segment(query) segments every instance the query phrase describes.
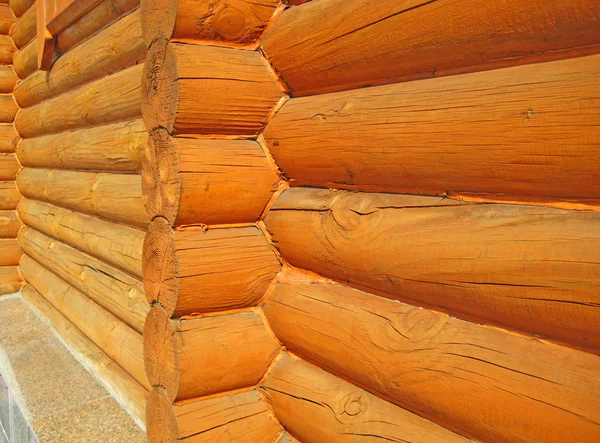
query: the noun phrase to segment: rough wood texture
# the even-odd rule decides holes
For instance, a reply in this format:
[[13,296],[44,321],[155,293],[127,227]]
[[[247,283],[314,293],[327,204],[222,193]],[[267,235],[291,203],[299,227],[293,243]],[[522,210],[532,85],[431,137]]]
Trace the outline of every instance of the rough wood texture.
[[54,240],[28,227],[24,227],[19,233],[18,242],[26,254],[53,272],[59,277],[84,294],[138,332],[142,334],[145,319],[149,311],[143,288],[143,283],[114,268],[71,247]]
[[17,178],[17,186],[24,197],[49,203],[69,209],[140,227],[146,227],[150,221],[143,206],[141,195],[141,176],[131,174],[117,174],[39,169],[23,168]]
[[256,304],[265,294],[270,283],[280,269],[280,264],[260,230],[254,227],[215,229],[204,230],[198,229],[173,230],[163,218],[157,218],[151,223],[144,242],[143,269],[145,290],[149,303],[158,302],[171,314],[178,317],[193,313],[218,311],[246,307]]
[[22,251],[17,241],[17,239],[13,238],[0,238],[0,267],[7,266],[15,266],[19,264],[19,261],[22,255]]
[[13,54],[15,53],[16,49],[9,35],[0,35],[0,65],[10,65],[13,60]]
[[25,12],[35,4],[35,0],[9,0],[10,7],[14,15],[18,18],[22,16]]
[[305,443],[350,443],[360,441],[370,441],[385,440],[402,442],[431,443],[461,442],[466,443],[470,441],[442,427],[371,394],[314,366],[285,354],[271,369],[261,388],[282,425]]
[[5,95],[0,95],[0,123],[12,123],[18,110],[18,107],[10,93]]
[[441,308],[454,314],[485,323],[497,324],[562,341],[588,349],[600,350],[600,312],[598,308],[597,291],[600,275],[600,214],[596,212],[577,212],[539,207],[490,204],[463,204],[441,198],[383,194],[370,194],[302,188],[285,191],[266,217],[266,226],[282,256],[292,264],[385,296]]
[[15,22],[15,18],[13,14],[8,5],[0,5],[0,34],[8,35]]
[[272,109],[284,95],[261,52],[199,45],[174,44],[158,41],[149,49],[142,80],[142,115],[149,131],[162,127],[172,134],[188,134],[252,136],[258,133]]
[[[265,314],[275,333],[289,349],[334,373],[341,374],[411,410],[429,417],[436,422],[482,441],[522,442],[529,441],[559,442],[570,441],[593,441],[600,432],[600,386],[597,382],[600,360],[597,356],[457,319],[441,314],[330,283],[290,278],[276,286],[265,306]],[[318,391],[313,383],[308,384]]]
[[279,0],[259,0],[250,2],[245,0],[150,0],[142,2],[143,19],[142,28],[145,43],[149,47],[154,41],[162,39],[167,40],[192,42],[199,40],[211,44],[223,44],[229,46],[243,46],[252,44],[260,37],[268,23],[275,13],[279,4]]
[[24,255],[19,266],[24,278],[35,289],[63,315],[139,383],[149,391],[150,387],[144,370],[143,351],[143,340],[141,335],[94,302],[28,256]]
[[126,409],[143,428],[144,424],[147,390],[136,381],[87,337],[30,285],[26,285],[22,291],[22,296],[45,322],[54,330],[69,347],[69,349],[86,368],[95,375]]
[[17,48],[21,48],[30,42],[36,35],[37,29],[36,24],[36,7],[34,3],[23,16],[16,20],[11,32],[12,39]]
[[148,438],[150,443],[165,443],[182,441],[188,443],[229,443],[233,441],[238,443],[273,442],[281,431],[281,427],[272,415],[265,403],[255,390],[246,391],[212,398],[198,400],[172,405],[163,389],[155,389],[150,393],[147,408]]
[[17,77],[14,72],[12,66],[0,66],[0,93],[8,93],[8,94],[12,93],[17,80]]
[[13,181],[15,178],[20,168],[20,166],[15,155],[13,154],[0,154],[0,181]]
[[196,224],[207,224],[251,223],[257,221],[273,193],[277,188],[279,178],[270,165],[263,150],[257,142],[248,140],[205,140],[170,137],[164,129],[153,131],[144,161],[144,167],[142,173],[142,183],[145,205],[150,217],[163,216],[173,225]]
[[[24,79],[26,78],[37,70],[37,37],[31,42],[29,43],[14,54],[13,65],[14,70],[20,79]],[[1,53],[2,50],[0,46],[0,63],[2,58]],[[1,47],[1,40],[0,45]]]
[[8,210],[15,209],[19,203],[21,199],[21,195],[18,190],[14,181],[9,182],[0,182],[0,210]]
[[11,153],[15,151],[16,144],[18,140],[18,135],[15,130],[12,124],[7,123],[5,124],[0,124],[0,153]]
[[118,21],[58,58],[50,71],[37,71],[18,85],[14,92],[15,99],[22,108],[29,107],[91,81],[95,80],[143,61],[146,53],[139,30],[140,20],[138,10]]
[[33,200],[23,199],[18,207],[19,216],[25,224],[72,247],[97,258],[141,280],[142,274],[142,248],[145,232],[135,228],[124,225],[102,220],[95,217],[75,212],[49,204]]
[[539,197],[600,200],[600,140],[597,136],[597,123],[600,119],[600,97],[596,80],[600,75],[600,55],[588,57],[352,91],[289,100],[266,128],[265,140],[278,165],[295,184],[315,186],[346,187],[426,194],[435,194],[471,192]]
[[50,99],[31,107],[21,110],[15,120],[15,128],[23,138],[31,137],[94,125],[99,125],[126,119],[131,119],[139,117],[141,112],[140,103],[140,89],[142,66],[135,66],[85,85],[77,89]]
[[22,225],[17,215],[16,211],[12,210],[13,211],[0,211],[0,238],[14,238],[18,235],[19,230]]
[[145,365],[149,381],[152,385],[164,387],[170,401],[179,401],[242,388],[253,386],[259,381],[275,356],[279,352],[280,346],[264,322],[261,316],[251,311],[203,317],[194,317],[171,320],[167,312],[159,305],[155,305],[151,309],[146,321],[144,333],[144,349]]
[[23,285],[23,281],[18,270],[18,266],[12,266],[10,267],[0,267],[0,295],[12,294],[20,290]]
[[374,5],[371,0],[347,1],[323,0],[288,9],[273,23],[261,45],[275,68],[296,96],[344,90],[369,85],[383,84],[522,64],[528,62],[569,57],[577,54],[598,52],[599,48],[585,48],[600,43],[600,17],[596,0],[534,0],[526,2],[515,0],[492,2],[485,0],[465,0],[458,4],[453,0],[383,0]]
[[143,154],[148,138],[147,132],[141,119],[116,122],[111,124],[85,128],[33,138],[24,139],[18,144],[17,155],[21,164],[25,167],[30,167],[60,169],[74,169],[125,172],[138,172],[141,168]]

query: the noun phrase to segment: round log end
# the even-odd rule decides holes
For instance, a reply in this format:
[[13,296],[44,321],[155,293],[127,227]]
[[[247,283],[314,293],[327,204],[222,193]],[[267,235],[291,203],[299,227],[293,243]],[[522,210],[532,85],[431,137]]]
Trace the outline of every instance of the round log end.
[[176,419],[173,410],[172,402],[169,400],[168,395],[164,389],[160,388],[155,388],[149,393],[146,408],[146,417],[147,435],[149,443],[168,443],[176,441],[178,433]]
[[179,165],[177,153],[171,138],[165,129],[161,128],[153,132],[150,137],[145,152],[142,169],[142,195],[147,212],[152,219],[158,216],[166,218],[171,224],[175,225],[180,202],[181,186],[178,176]]
[[143,350],[146,373],[150,384],[154,387],[162,387],[166,391],[167,397],[171,403],[175,400],[179,387],[180,378],[179,369],[179,364],[177,356],[176,335],[175,326],[168,313],[160,306],[155,305],[150,310],[146,318],[144,329],[144,346]]
[[150,132],[159,128],[165,128],[169,133],[173,132],[175,122],[178,98],[177,65],[176,56],[172,46],[165,40],[156,40],[148,51],[144,66],[141,88],[142,92],[142,115],[146,128]]
[[147,300],[151,304],[157,302],[163,307],[170,317],[173,313],[177,305],[178,289],[178,281],[177,277],[178,267],[175,251],[175,244],[173,230],[167,220],[159,217],[153,220],[149,227],[144,240],[142,263],[142,269]]
[[157,40],[170,40],[173,33],[176,21],[178,0],[143,0],[140,5],[141,19],[141,25],[142,35],[146,48],[150,48]]

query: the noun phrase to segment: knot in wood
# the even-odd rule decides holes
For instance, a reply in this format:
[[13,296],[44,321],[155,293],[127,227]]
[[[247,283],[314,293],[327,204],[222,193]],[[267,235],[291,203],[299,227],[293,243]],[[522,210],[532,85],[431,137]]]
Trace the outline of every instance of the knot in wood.
[[351,416],[355,416],[362,412],[366,407],[366,403],[360,393],[354,392],[347,395],[344,402],[344,411],[347,415]]

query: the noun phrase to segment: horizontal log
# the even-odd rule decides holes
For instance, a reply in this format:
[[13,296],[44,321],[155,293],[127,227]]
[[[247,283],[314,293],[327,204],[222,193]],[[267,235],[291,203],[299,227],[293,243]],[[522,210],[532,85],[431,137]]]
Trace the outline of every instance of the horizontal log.
[[114,123],[69,131],[32,138],[23,139],[16,150],[20,163],[26,167],[61,169],[73,169],[124,172],[138,172],[141,168],[143,152],[148,140],[147,132],[141,119],[121,121]]
[[[341,4],[335,0],[313,2],[286,10],[274,23],[263,40],[262,47],[274,67],[296,96],[344,90],[370,85],[375,85],[518,65],[535,61],[551,60],[598,52],[598,48],[588,47],[600,44],[600,18],[595,0],[534,0],[527,2],[508,0],[501,3],[484,0],[468,0],[459,4],[452,0],[411,0],[407,1],[383,0],[374,5],[370,0],[358,0]],[[444,23],[444,32],[439,32],[439,23]]]
[[124,370],[109,357],[76,327],[38,292],[30,285],[26,285],[22,291],[22,296],[34,310],[60,337],[68,345],[69,349],[84,366],[98,378],[109,391],[132,416],[140,426],[144,426],[147,390],[136,381]]
[[265,131],[265,140],[279,167],[297,185],[345,187],[356,189],[379,189],[422,194],[436,194],[469,192],[569,199],[600,199],[600,175],[596,172],[600,159],[600,150],[594,136],[600,116],[600,101],[590,101],[598,89],[593,79],[600,76],[600,55],[587,57],[352,91],[289,100],[275,116]]
[[14,181],[9,182],[0,182],[0,210],[11,210],[16,208],[19,203],[21,199],[21,195],[18,190]]
[[63,31],[58,34],[55,41],[55,50],[60,53],[65,53],[97,32],[135,8],[140,4],[140,0],[103,0]]
[[65,54],[58,58],[50,71],[37,71],[18,85],[14,92],[15,99],[22,108],[29,107],[91,81],[98,79],[138,63],[143,62],[146,52],[140,33],[140,15],[138,10],[106,28]]
[[151,389],[144,370],[143,349],[143,339],[141,335],[94,302],[28,256],[24,255],[20,263],[20,268],[25,280],[76,327],[147,390]]
[[[287,348],[332,372],[353,380],[408,409],[430,417],[433,421],[481,441],[523,442],[528,441],[560,442],[569,441],[592,441],[600,431],[600,388],[595,376],[600,369],[600,359],[596,356],[549,343],[456,319],[445,315],[330,283],[290,278],[276,286],[264,308],[268,322]],[[289,430],[286,421],[279,417]]]
[[19,108],[15,102],[11,94],[2,94],[0,97],[0,123],[12,123],[16,115]]
[[490,324],[497,324],[589,349],[600,350],[600,312],[596,293],[600,277],[600,213],[562,210],[539,207],[492,204],[462,204],[447,199],[387,194],[372,194],[302,188],[296,188],[283,193],[266,217],[266,226],[282,256],[293,265],[311,270],[345,283],[390,297],[439,308],[462,317]]
[[10,153],[14,152],[18,139],[18,135],[15,130],[12,124],[7,123],[5,124],[0,124],[0,153]]
[[143,259],[143,271],[145,290],[149,303],[159,302],[169,314],[177,317],[194,313],[219,311],[253,306],[264,296],[271,282],[280,269],[280,264],[261,231],[255,227],[232,228],[203,230],[197,229],[173,230],[163,218],[157,218],[151,224],[144,240]]
[[15,128],[23,138],[34,137],[88,126],[105,124],[122,120],[140,117],[140,89],[142,66],[135,66],[85,85],[79,88],[20,111],[15,120]]
[[253,386],[259,381],[279,351],[280,346],[259,314],[251,311],[211,316],[170,319],[168,313],[159,305],[154,305],[151,309],[146,321],[144,332],[144,353],[147,376],[152,386],[160,386],[164,388],[170,401],[180,401]]
[[31,41],[35,37],[37,32],[36,23],[36,8],[35,3],[23,14],[23,16],[17,19],[11,31],[11,36],[17,48],[21,48]]
[[17,235],[22,225],[17,215],[16,211],[12,210],[13,211],[0,211],[0,238],[15,238]]
[[23,223],[41,232],[119,269],[139,279],[142,277],[142,248],[145,232],[139,229],[99,219],[95,217],[75,212],[49,204],[33,200],[23,199],[18,207],[18,212]]
[[0,93],[12,93],[16,83],[17,77],[13,70],[12,66],[0,66]]
[[273,442],[281,431],[281,427],[272,415],[266,404],[255,390],[236,393],[172,405],[163,389],[156,388],[150,393],[147,406],[148,439],[150,443],[186,442],[191,443],[228,443],[233,441],[238,443]]
[[0,267],[7,266],[17,266],[22,255],[22,251],[18,243],[16,238],[0,238]]
[[141,197],[141,176],[132,174],[118,174],[70,171],[23,168],[17,178],[17,186],[24,197],[49,203],[69,209],[140,227],[146,227],[150,221],[144,209]]
[[24,79],[26,78],[37,70],[37,37],[14,54],[13,67],[15,72],[20,79]]
[[152,218],[159,215],[165,217],[172,225],[197,224],[207,224],[252,223],[257,221],[278,185],[279,178],[269,163],[263,150],[257,142],[248,140],[207,140],[170,137],[163,128],[152,133],[144,162],[142,173],[142,186],[146,209]]
[[0,180],[5,181],[10,181],[14,180],[20,168],[17,158],[14,154],[0,154]]
[[12,27],[15,22],[15,18],[10,8],[7,4],[0,4],[0,34],[8,35],[10,32]]
[[15,53],[16,49],[9,35],[0,35],[0,65],[8,65],[12,64],[13,58],[13,54]]
[[0,267],[0,295],[12,294],[19,291],[23,285],[23,281],[21,277],[17,266],[12,266],[10,267]]
[[366,441],[383,440],[422,443],[468,442],[470,441],[442,427],[371,394],[314,366],[285,354],[271,369],[261,387],[276,416],[285,428],[305,443],[318,443],[323,442],[340,443],[361,441],[364,436]]
[[146,300],[143,288],[143,283],[108,265],[71,247],[54,240],[28,227],[24,227],[19,233],[18,241],[25,254],[32,258],[54,273],[63,280],[111,313],[120,320],[138,332],[143,333],[144,322],[149,310],[149,306]]
[[9,0],[10,7],[14,15],[18,18],[22,16],[27,10],[35,4],[35,0]]
[[174,44],[157,41],[149,50],[145,65],[142,82],[142,113],[148,131],[162,127],[172,134],[190,134],[251,136],[259,132],[273,108],[284,95],[274,75],[260,52],[200,45]]
[[250,2],[243,0],[227,0],[204,2],[193,0],[152,0],[142,3],[143,18],[142,27],[145,42],[148,47],[156,40],[168,40],[189,42],[200,41],[212,44],[220,44],[231,46],[252,44],[261,36],[265,28],[276,12],[279,4],[279,0],[261,0]]

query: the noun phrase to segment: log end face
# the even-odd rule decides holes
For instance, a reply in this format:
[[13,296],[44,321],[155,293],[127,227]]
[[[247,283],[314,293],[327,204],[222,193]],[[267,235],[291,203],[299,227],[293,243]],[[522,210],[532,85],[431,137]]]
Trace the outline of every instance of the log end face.
[[149,393],[146,408],[146,417],[147,435],[149,443],[168,443],[176,441],[178,433],[176,420],[172,404],[165,390],[161,388],[155,388]]

